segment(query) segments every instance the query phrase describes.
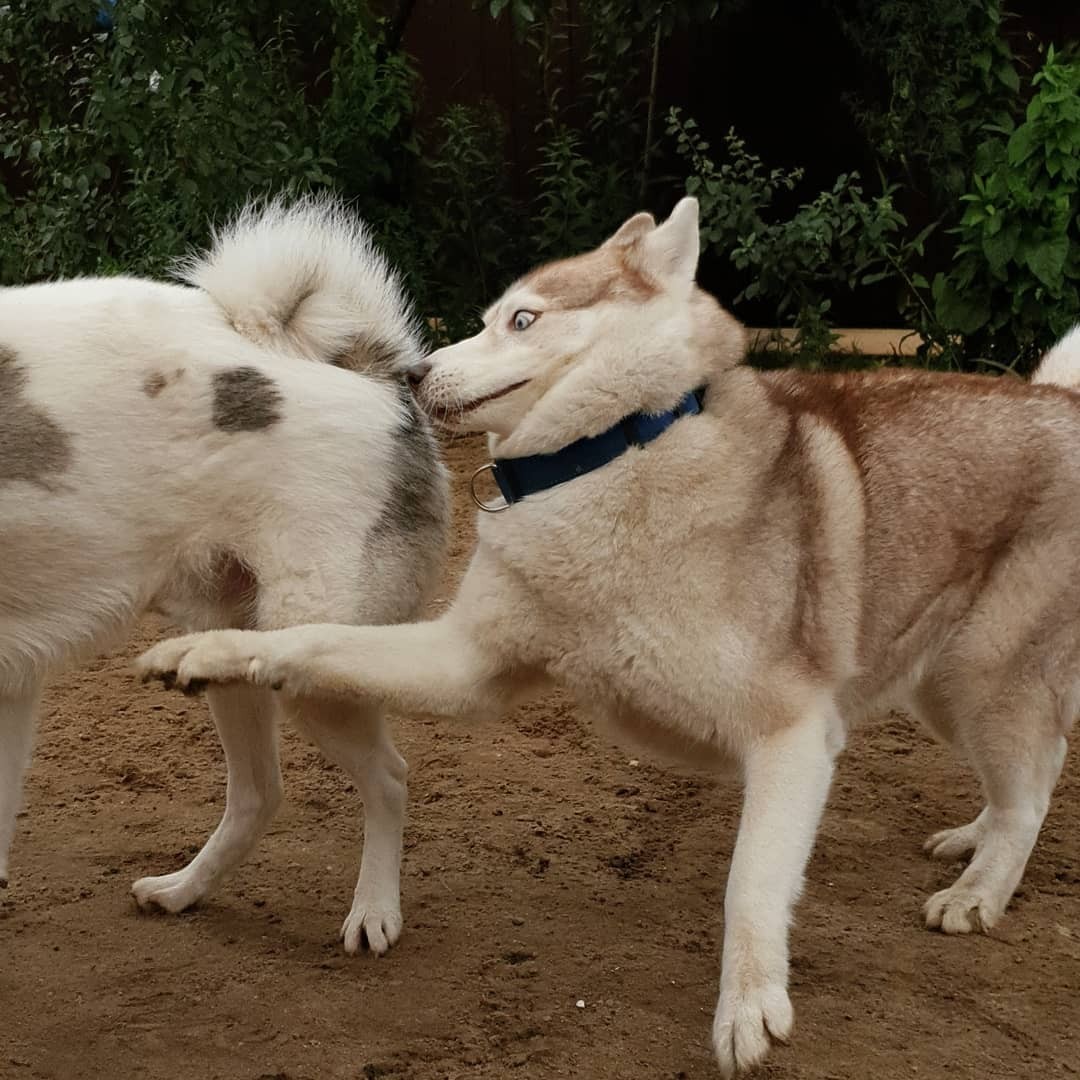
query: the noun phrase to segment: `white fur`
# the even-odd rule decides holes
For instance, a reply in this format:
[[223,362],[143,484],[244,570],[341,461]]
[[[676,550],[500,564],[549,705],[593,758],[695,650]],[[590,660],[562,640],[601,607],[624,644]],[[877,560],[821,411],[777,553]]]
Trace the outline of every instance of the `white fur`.
[[1080,323],[1078,323],[1045,354],[1032,378],[1032,382],[1054,384],[1074,389],[1080,389]]
[[[70,454],[66,468],[33,479],[0,480],[0,878],[7,882],[9,852],[40,687],[49,674],[117,642],[146,609],[159,610],[190,629],[232,626],[278,627],[319,619],[384,623],[414,617],[440,568],[448,488],[430,436],[390,368],[415,362],[418,346],[404,299],[361,224],[329,201],[248,210],[220,235],[211,254],[190,259],[183,273],[195,287],[123,278],[73,280],[0,291],[0,349],[17,367],[23,400],[63,433]],[[398,873],[405,794],[405,765],[392,745],[379,708],[321,704],[298,696],[284,701],[284,711],[349,773],[367,807],[364,856],[352,909],[342,931],[348,952],[357,951],[363,934],[378,953],[400,934]],[[279,703],[265,689],[231,688],[213,691],[210,703],[229,763],[227,803],[222,823],[189,867],[133,886],[138,904],[178,911],[205,897],[248,852],[268,824],[281,798],[275,727]],[[254,430],[236,430],[215,422],[221,376],[241,370],[273,386],[277,418]],[[417,530],[404,529],[391,512],[403,497],[399,473],[411,453],[430,482],[428,518]],[[0,405],[0,443],[34,460],[34,433]],[[253,593],[236,592],[236,576]]]
[[394,348],[406,366],[416,358],[417,323],[384,256],[375,248],[364,223],[335,200],[311,197],[290,204],[280,199],[265,205],[251,204],[232,222],[217,233],[212,251],[193,255],[179,263],[176,274],[183,280],[207,293],[220,305],[235,328],[253,341],[284,343],[302,355],[321,361],[342,353],[356,341],[373,335]]

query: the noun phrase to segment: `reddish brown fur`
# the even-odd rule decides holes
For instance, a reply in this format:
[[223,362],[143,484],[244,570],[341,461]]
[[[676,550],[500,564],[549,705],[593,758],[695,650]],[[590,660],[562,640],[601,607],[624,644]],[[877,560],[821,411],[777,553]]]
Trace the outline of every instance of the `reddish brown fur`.
[[601,248],[587,254],[547,264],[528,274],[521,283],[544,297],[551,308],[569,310],[583,309],[608,300],[626,299],[644,302],[656,296],[659,289],[630,263],[626,248]]
[[[1080,397],[1053,385],[1037,386],[1006,378],[901,371],[823,375],[788,372],[761,376],[769,402],[787,414],[791,432],[776,465],[779,475],[801,476],[802,558],[795,604],[793,637],[799,655],[814,660],[814,641],[820,642],[821,587],[814,569],[821,561],[814,548],[815,524],[809,519],[820,500],[807,488],[812,475],[797,424],[804,416],[826,426],[843,440],[861,477],[866,514],[865,549],[867,604],[860,635],[859,656],[873,655],[884,639],[903,642],[933,603],[943,600],[962,607],[971,602],[1021,540],[1040,527],[1037,515],[1044,491],[1057,479],[1041,446],[1045,436],[1039,424],[1059,414],[1076,423]],[[1006,448],[986,439],[987,427],[979,402],[1013,428]],[[1025,443],[1016,446],[1016,409],[1034,408]],[[894,599],[888,604],[872,603],[886,594]],[[952,423],[939,422],[944,411]]]

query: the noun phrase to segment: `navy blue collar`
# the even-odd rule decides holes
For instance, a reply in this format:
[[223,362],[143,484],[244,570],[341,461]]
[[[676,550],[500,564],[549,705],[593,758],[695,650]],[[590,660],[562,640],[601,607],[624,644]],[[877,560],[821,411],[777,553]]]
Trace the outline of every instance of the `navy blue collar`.
[[[549,489],[600,468],[623,454],[631,447],[641,447],[657,438],[681,417],[701,413],[705,386],[688,393],[672,410],[660,414],[636,413],[626,417],[601,434],[580,439],[555,452],[508,459],[499,459],[477,471],[490,470],[508,506],[530,495]],[[496,511],[507,507],[487,505],[476,499],[483,510]]]

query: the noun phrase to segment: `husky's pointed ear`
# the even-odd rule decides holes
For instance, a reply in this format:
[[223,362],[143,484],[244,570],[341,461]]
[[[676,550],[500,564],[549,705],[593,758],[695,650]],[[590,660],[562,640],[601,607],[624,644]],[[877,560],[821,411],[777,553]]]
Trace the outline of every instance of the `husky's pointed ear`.
[[656,222],[652,215],[646,212],[639,212],[626,220],[614,234],[604,243],[604,247],[628,247],[637,242],[640,238],[656,229]]
[[692,197],[686,197],[680,200],[666,221],[644,237],[641,247],[643,269],[659,279],[674,279],[688,284],[694,281],[700,250],[698,201]]

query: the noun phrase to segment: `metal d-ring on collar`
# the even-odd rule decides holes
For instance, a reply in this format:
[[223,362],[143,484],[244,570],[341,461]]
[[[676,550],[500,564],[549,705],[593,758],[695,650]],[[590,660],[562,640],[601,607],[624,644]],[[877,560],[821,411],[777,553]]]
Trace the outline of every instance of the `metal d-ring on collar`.
[[494,476],[496,469],[495,463],[489,462],[475,470],[470,480],[470,493],[474,502],[480,510],[490,513],[498,513],[510,508],[510,503],[505,499],[500,503],[485,503],[477,494],[475,487],[476,481],[480,474],[489,470]]

